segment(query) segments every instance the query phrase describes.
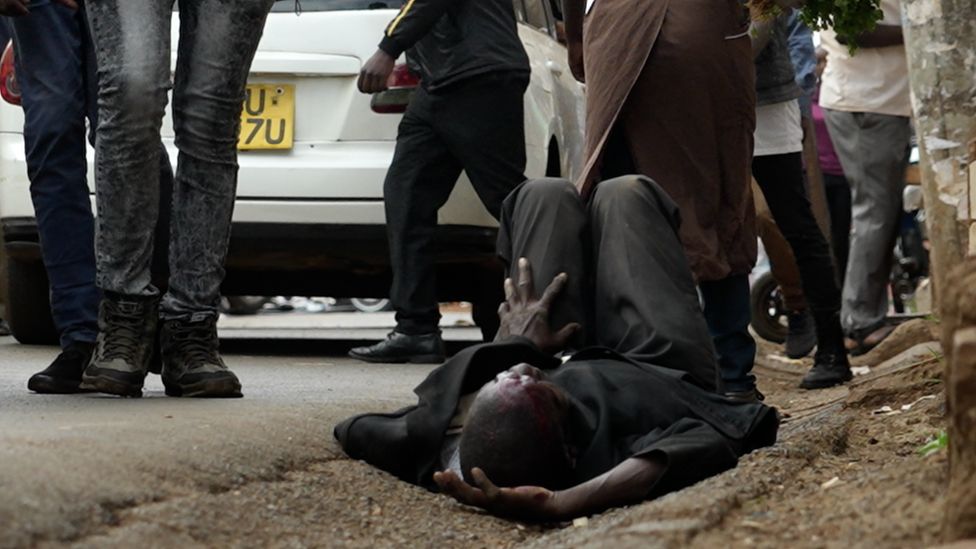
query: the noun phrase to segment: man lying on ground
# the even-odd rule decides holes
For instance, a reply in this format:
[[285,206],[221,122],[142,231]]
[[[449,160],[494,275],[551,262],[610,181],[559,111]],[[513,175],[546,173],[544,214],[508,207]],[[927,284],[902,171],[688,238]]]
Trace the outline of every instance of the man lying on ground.
[[[502,327],[496,342],[466,349],[437,369],[415,389],[419,403],[391,414],[365,414],[338,424],[334,434],[349,457],[364,460],[411,483],[440,490],[462,502],[502,516],[533,520],[561,520],[638,502],[677,490],[734,467],[740,455],[774,443],[779,423],[775,410],[760,403],[737,403],[718,395],[716,358],[678,233],[678,208],[656,184],[645,177],[629,176],[601,182],[587,206],[569,181],[548,179],[527,182],[505,200],[498,248],[513,272],[505,285],[507,300],[500,308]],[[588,345],[564,362],[554,354]],[[551,281],[539,300],[533,290]]]

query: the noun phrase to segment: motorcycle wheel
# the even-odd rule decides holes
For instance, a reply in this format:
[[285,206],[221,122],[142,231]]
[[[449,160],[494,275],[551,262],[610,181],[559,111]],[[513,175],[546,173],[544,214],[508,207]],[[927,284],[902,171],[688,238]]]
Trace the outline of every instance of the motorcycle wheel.
[[751,288],[751,310],[752,316],[751,325],[757,336],[774,343],[785,343],[787,332],[787,311],[783,303],[781,292],[778,284],[769,271],[758,278]]

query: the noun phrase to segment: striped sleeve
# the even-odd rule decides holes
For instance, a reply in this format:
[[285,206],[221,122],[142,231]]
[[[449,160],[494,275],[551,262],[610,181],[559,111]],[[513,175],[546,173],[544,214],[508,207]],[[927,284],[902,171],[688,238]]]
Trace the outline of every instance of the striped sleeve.
[[447,11],[452,3],[466,0],[408,0],[387,27],[379,48],[394,58],[398,57],[428,33],[434,25]]

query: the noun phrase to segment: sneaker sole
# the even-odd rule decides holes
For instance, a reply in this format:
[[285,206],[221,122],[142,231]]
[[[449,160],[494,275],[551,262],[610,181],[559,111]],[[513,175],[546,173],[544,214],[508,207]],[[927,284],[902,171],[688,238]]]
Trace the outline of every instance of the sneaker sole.
[[125,397],[138,398],[142,397],[142,386],[136,386],[104,376],[91,376],[87,374],[83,376],[79,389],[115,395]]
[[357,354],[350,351],[348,354],[350,357],[364,362],[376,364],[403,364],[407,363],[418,364],[440,364],[445,361],[445,357],[437,355],[414,355],[406,357],[384,358],[378,358]]
[[165,394],[171,397],[200,398],[242,398],[241,385],[237,381],[229,379],[218,379],[216,380],[206,380],[192,384],[182,385],[164,380]]

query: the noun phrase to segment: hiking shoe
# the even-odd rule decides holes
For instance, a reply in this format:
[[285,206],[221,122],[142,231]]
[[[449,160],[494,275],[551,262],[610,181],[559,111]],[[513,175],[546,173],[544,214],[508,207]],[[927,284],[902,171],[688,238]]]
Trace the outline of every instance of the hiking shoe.
[[799,386],[804,389],[822,389],[842,384],[851,380],[853,376],[846,353],[842,351],[828,352],[817,352],[814,365],[802,380]]
[[789,313],[787,317],[788,327],[784,349],[786,356],[792,359],[799,359],[807,356],[813,350],[817,343],[817,333],[812,316],[807,310]]
[[241,385],[235,374],[228,369],[219,353],[219,343],[216,329],[217,315],[209,315],[206,319],[199,321],[180,319],[164,320],[160,332],[160,343],[162,362],[162,378],[167,395],[176,397],[233,398],[242,397]]
[[444,362],[445,358],[444,344],[439,331],[426,334],[410,335],[395,331],[390,333],[386,339],[371,346],[353,348],[348,354],[353,358],[372,363],[401,363],[438,364]]
[[76,342],[71,344],[61,352],[48,367],[30,377],[27,385],[29,390],[37,393],[48,394],[70,394],[84,392],[80,387],[83,371],[90,361],[95,344],[89,343]]
[[155,346],[154,341],[158,320],[158,298],[124,296],[107,293],[100,303],[98,324],[99,330],[92,359],[82,375],[81,388],[120,396],[137,397],[142,396],[142,388],[154,354]]
[[757,403],[765,400],[765,395],[756,388],[754,386],[753,388],[742,390],[727,391],[723,393],[724,397],[732,402],[741,404],[746,403]]

